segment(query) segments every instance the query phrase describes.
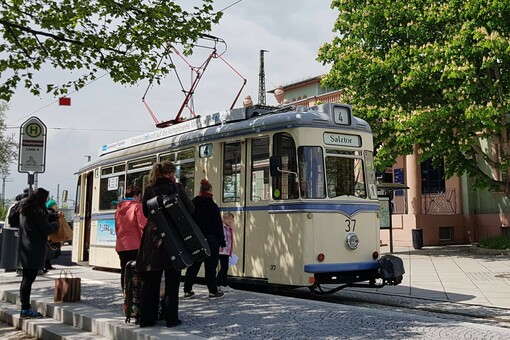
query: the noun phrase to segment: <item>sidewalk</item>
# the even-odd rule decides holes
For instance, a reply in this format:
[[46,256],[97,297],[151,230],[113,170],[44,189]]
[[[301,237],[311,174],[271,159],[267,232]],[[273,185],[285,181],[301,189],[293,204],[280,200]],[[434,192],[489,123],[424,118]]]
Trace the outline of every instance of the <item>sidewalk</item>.
[[[444,247],[427,247],[417,251],[412,248],[395,248],[393,254],[403,259],[406,272],[403,282],[397,286],[381,288],[381,292],[427,299],[441,300],[501,308],[510,309],[510,256],[495,253],[491,254],[478,253],[472,246],[446,246]],[[389,253],[389,247],[381,247],[381,253]]]
[[[196,298],[180,300],[180,317],[183,321],[183,326],[167,329],[162,321],[156,327],[140,329],[137,325],[124,323],[122,312],[123,299],[120,287],[120,274],[94,270],[90,267],[57,265],[56,269],[45,275],[38,276],[33,286],[32,294],[33,306],[48,317],[36,320],[19,320],[19,285],[21,278],[12,273],[0,272],[0,320],[16,327],[37,338],[59,339],[160,339],[176,337],[190,339],[203,339],[250,338],[254,339],[327,337],[332,338],[339,335],[339,324],[330,320],[345,320],[349,316],[361,320],[368,311],[361,308],[315,301],[303,300],[237,290],[227,293],[224,298],[217,300],[208,299],[206,286],[195,285]],[[424,310],[437,309],[457,309],[461,306],[482,318],[489,317],[510,321],[510,256],[476,254],[467,246],[427,247],[421,250],[405,248],[394,249],[393,253],[403,259],[406,271],[403,282],[398,286],[387,286],[380,289],[348,288],[334,294],[340,297],[348,296],[357,301],[379,301],[397,306],[424,306]],[[74,276],[82,279],[81,303],[53,303],[54,280],[62,269],[70,270]],[[396,318],[385,310],[378,318],[384,323],[384,318]],[[389,252],[388,247],[382,247],[381,253]]]

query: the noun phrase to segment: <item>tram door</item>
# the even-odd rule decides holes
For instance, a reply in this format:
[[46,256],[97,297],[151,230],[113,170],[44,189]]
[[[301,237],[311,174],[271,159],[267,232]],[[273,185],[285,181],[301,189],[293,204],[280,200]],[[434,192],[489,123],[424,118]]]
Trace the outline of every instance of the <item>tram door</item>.
[[222,215],[227,212],[234,214],[234,248],[233,252],[237,255],[239,259],[236,265],[229,268],[232,274],[236,276],[242,276],[244,272],[244,252],[243,245],[245,242],[245,223],[246,187],[245,162],[246,154],[246,143],[243,141],[235,141],[222,144],[222,157],[221,180],[222,184],[221,199],[221,211]]
[[268,212],[268,207],[270,196],[269,157],[269,148],[270,140],[269,136],[259,136],[249,140],[246,167],[247,178],[246,193],[246,205],[245,209],[246,213],[246,241],[245,245],[246,259],[247,264],[245,270],[245,275],[249,277],[263,278],[267,278],[270,264],[268,257],[269,252],[268,247],[272,246],[272,241],[269,237],[270,224]]
[[84,222],[82,256],[82,261],[89,261],[90,238],[91,228],[92,205],[93,183],[93,172],[89,172],[86,177],[85,190],[85,202],[84,200],[85,205],[84,216],[85,217]]

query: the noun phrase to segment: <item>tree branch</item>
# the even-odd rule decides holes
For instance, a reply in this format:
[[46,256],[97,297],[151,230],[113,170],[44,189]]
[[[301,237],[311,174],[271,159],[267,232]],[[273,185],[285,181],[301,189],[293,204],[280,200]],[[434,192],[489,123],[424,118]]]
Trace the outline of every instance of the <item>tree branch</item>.
[[[2,19],[0,19],[0,24],[7,28],[15,28],[20,30],[37,36],[39,35],[54,39],[55,40],[77,45],[83,45],[83,42],[78,40],[70,39],[60,36],[46,32],[36,30],[16,24]],[[107,48],[106,50],[120,54],[126,54],[126,51],[123,51],[111,48]]]

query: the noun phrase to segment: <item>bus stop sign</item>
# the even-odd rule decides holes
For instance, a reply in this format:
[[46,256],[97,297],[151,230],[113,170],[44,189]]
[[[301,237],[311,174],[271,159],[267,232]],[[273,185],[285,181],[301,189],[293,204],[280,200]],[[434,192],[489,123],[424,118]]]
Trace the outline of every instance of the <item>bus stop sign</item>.
[[38,117],[31,117],[21,125],[20,132],[19,154],[18,161],[18,171],[26,173],[43,173],[45,170],[46,142],[47,131],[46,127]]

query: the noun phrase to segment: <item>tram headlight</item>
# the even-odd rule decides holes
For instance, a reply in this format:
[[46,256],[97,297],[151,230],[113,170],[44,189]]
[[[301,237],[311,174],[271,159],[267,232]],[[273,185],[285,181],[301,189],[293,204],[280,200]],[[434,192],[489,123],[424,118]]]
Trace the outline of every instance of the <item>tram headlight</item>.
[[357,235],[358,234],[350,232],[352,233],[348,233],[346,239],[347,244],[351,249],[355,249],[357,248],[359,244],[359,240]]

